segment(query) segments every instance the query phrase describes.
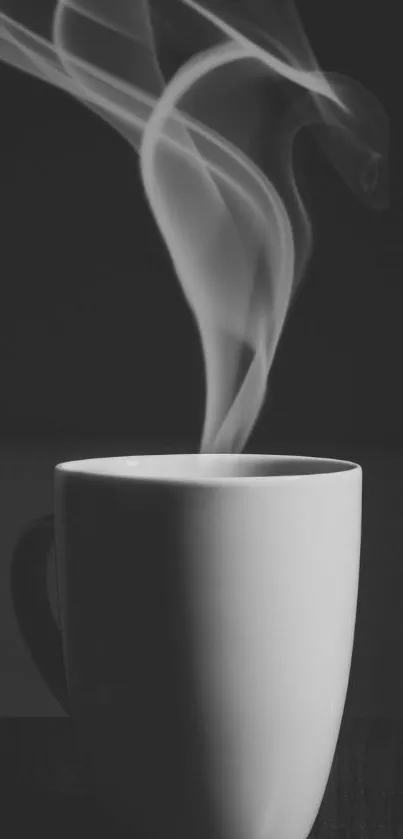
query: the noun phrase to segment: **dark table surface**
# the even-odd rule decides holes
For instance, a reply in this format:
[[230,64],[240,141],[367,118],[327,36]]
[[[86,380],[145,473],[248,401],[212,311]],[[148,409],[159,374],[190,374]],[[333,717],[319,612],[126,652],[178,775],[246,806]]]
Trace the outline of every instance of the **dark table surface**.
[[[128,839],[133,836],[110,821],[98,807],[82,778],[76,753],[71,719],[63,718],[0,718],[1,834],[6,839],[21,839],[33,834],[45,839],[77,839],[94,836],[98,839]],[[344,716],[333,764],[324,798],[309,839],[403,839],[403,720],[378,718],[362,719]]]

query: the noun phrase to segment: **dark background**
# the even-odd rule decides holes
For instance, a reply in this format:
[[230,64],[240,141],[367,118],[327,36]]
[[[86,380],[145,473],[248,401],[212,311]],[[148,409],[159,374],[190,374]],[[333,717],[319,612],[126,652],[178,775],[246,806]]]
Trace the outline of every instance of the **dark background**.
[[[56,714],[60,711],[33,668],[22,645],[8,598],[8,571],[12,546],[24,521],[51,510],[53,465],[68,458],[147,451],[197,451],[204,417],[204,367],[197,330],[142,192],[135,153],[119,135],[83,106],[61,92],[0,64],[2,123],[0,139],[1,162],[0,449],[0,499],[2,506],[2,602],[1,657],[2,685],[0,715]],[[312,1],[299,4],[302,19],[320,66],[356,78],[377,96],[390,117],[390,209],[379,213],[360,204],[302,131],[296,145],[305,162],[304,176],[315,235],[315,249],[304,284],[286,326],[272,368],[268,397],[245,450],[342,456],[359,460],[364,469],[364,507],[360,594],[351,682],[354,706],[360,712],[398,714],[403,706],[403,671],[400,666],[403,625],[401,614],[402,587],[403,405],[401,397],[402,319],[402,124],[400,47],[397,3],[369,4],[362,0]]]

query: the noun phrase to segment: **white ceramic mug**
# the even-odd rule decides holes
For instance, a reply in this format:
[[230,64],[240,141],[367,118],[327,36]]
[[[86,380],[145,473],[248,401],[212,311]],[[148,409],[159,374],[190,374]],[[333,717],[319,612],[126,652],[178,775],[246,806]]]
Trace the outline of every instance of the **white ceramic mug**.
[[[275,455],[182,454],[117,457],[58,464],[54,474],[54,525],[62,646],[57,653],[58,629],[48,627],[54,648],[44,653],[43,626],[40,644],[24,621],[24,613],[35,598],[32,580],[29,593],[23,567],[46,554],[53,537],[53,516],[27,528],[15,551],[12,582],[14,604],[21,629],[41,672],[73,720],[78,743],[89,778],[100,800],[123,822],[148,839],[161,839],[166,835],[188,839],[305,839],[314,823],[328,780],[344,707],[352,654],[358,587],[361,532],[362,470],[356,463],[329,459]],[[35,607],[38,623],[44,616],[44,597]],[[62,650],[67,684],[63,685]]]

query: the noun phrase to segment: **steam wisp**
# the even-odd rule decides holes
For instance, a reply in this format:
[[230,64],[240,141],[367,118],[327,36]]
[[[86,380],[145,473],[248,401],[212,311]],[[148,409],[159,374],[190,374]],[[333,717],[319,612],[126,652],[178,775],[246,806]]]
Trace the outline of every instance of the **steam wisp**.
[[[298,131],[306,125],[350,189],[369,206],[380,209],[388,205],[386,173],[388,121],[381,104],[357,82],[319,68],[292,0],[202,0],[153,0],[58,0],[49,14],[49,38],[32,29],[32,0],[0,0],[0,60],[71,94],[113,126],[138,153],[144,191],[199,330],[206,372],[206,408],[200,451],[242,451],[252,431],[266,395],[269,374],[290,306],[307,268],[313,242],[311,225],[295,180],[292,162],[293,142]],[[186,55],[172,74],[164,73],[162,56],[169,39]]]

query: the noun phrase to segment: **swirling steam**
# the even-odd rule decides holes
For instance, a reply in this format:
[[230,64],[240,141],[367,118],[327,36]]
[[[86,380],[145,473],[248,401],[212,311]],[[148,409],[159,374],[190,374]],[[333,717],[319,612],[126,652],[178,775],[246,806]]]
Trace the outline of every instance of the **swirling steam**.
[[[292,0],[95,0],[61,0],[44,3],[37,0],[0,0],[0,60],[72,94],[114,127],[137,150],[144,191],[200,333],[206,373],[206,406],[200,451],[242,451],[254,426],[266,393],[271,366],[287,316],[312,252],[312,228],[293,175],[292,154],[295,135],[305,125],[310,131],[351,190],[373,208],[387,207],[387,173],[388,120],[381,105],[361,84],[338,74],[320,71]],[[168,69],[168,47],[183,59],[175,69]],[[50,37],[37,33],[45,16]]]

